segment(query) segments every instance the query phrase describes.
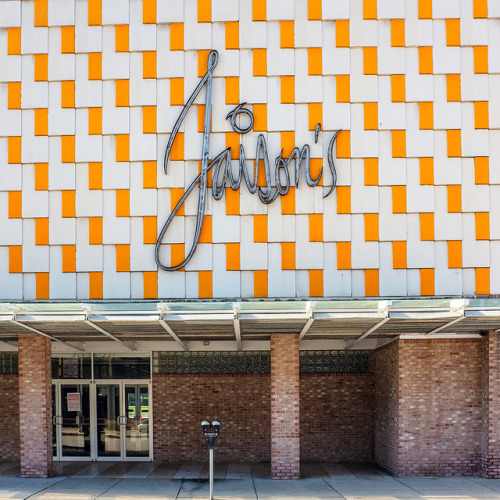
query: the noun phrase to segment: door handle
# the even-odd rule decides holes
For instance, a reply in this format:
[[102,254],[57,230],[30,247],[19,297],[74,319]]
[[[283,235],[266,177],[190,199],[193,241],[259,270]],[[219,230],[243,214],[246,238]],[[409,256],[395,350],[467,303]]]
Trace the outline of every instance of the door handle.
[[117,421],[118,424],[121,425],[126,425],[128,421],[127,417],[125,416],[118,416]]
[[63,420],[62,416],[58,415],[55,416],[54,415],[52,421],[54,425],[62,425],[63,421]]

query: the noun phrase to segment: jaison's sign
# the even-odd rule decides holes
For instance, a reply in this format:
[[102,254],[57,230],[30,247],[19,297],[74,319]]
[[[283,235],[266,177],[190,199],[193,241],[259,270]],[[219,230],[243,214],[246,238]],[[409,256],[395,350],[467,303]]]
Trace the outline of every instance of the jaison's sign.
[[[208,57],[207,71],[185,104],[175,124],[167,145],[164,160],[164,170],[166,175],[170,155],[178,131],[190,108],[204,86],[206,86],[204,126],[201,157],[201,171],[187,188],[160,231],[155,248],[155,259],[159,268],[165,271],[174,271],[183,268],[193,256],[198,245],[204,219],[207,193],[207,174],[212,169],[212,195],[215,200],[220,200],[224,193],[227,182],[233,190],[239,190],[243,176],[248,190],[252,194],[258,193],[261,203],[269,204],[276,200],[278,196],[285,196],[289,191],[291,183],[289,167],[294,160],[294,172],[295,188],[299,187],[300,167],[304,164],[305,180],[310,187],[318,185],[323,174],[323,166],[315,179],[311,178],[310,163],[310,146],[306,144],[301,148],[295,147],[289,157],[283,157],[283,149],[274,160],[274,176],[272,175],[266,140],[263,134],[259,134],[256,145],[255,165],[252,179],[246,162],[244,146],[240,144],[238,173],[234,176],[231,164],[231,147],[226,149],[209,161],[210,129],[212,94],[212,77],[219,58],[218,51],[212,50]],[[160,250],[161,244],[174,218],[183,204],[197,186],[198,188],[198,204],[196,225],[194,236],[189,252],[179,264],[168,266],[160,260]],[[252,130],[254,122],[254,114],[241,103],[227,115],[234,132],[245,134]],[[333,150],[339,130],[331,138],[327,152],[328,167],[332,180],[331,188],[323,197],[329,196],[335,190],[337,177],[333,157]],[[264,164],[265,186],[257,187],[260,161]],[[245,115],[249,125],[243,128],[237,124],[238,115]],[[321,124],[317,124],[314,139],[316,144],[321,130]]]

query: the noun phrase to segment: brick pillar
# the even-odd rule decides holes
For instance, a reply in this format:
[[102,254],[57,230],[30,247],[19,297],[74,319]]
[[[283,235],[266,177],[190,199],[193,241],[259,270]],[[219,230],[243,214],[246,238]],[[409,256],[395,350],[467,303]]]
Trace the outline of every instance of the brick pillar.
[[51,362],[51,342],[48,338],[37,335],[19,335],[18,339],[19,353],[19,415],[21,476],[26,477],[52,477],[53,466],[52,437],[52,423]]
[[299,393],[299,336],[295,334],[271,334],[271,473],[273,479],[298,479],[300,475],[300,431],[299,408],[300,404]]
[[483,402],[482,413],[483,417],[482,434],[482,471],[484,476],[488,478],[500,478],[500,338],[498,332],[490,332],[488,337],[484,337],[483,364]]

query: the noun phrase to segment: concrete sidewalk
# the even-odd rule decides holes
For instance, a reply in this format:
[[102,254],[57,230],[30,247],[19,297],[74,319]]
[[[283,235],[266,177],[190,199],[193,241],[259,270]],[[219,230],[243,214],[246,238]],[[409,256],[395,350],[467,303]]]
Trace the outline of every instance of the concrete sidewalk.
[[[365,500],[400,499],[451,500],[500,499],[500,480],[488,480],[477,477],[437,478],[396,478],[370,465],[362,464],[304,464],[302,468],[303,478],[296,481],[271,481],[269,464],[217,464],[214,485],[214,495],[216,499],[334,499]],[[134,462],[60,462],[55,465],[56,477],[48,479],[25,479],[19,477],[19,465],[14,463],[0,463],[0,499],[89,500],[98,498],[103,500],[180,499],[207,499],[210,491],[206,475],[206,465],[197,463],[179,465],[162,463]]]

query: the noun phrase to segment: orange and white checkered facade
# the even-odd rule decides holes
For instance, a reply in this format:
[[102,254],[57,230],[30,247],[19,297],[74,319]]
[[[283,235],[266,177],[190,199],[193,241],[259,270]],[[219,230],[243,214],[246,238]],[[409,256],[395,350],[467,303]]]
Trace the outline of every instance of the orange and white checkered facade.
[[[0,5],[0,299],[9,300],[300,297],[379,297],[499,295],[500,291],[500,0],[488,0],[45,0],[1,0]],[[311,170],[315,176],[325,164],[324,182],[311,188],[301,179],[299,187],[266,206],[243,185],[235,192],[228,186],[220,202],[212,199],[210,188],[200,244],[193,258],[181,271],[158,271],[153,254],[157,235],[177,201],[199,172],[203,137],[204,89],[190,110],[175,141],[167,176],[163,170],[163,158],[170,133],[183,106],[205,72],[210,48],[220,53],[213,77],[210,159],[231,145],[235,161],[241,141],[251,166],[259,132],[265,135],[272,164],[282,148],[287,156],[295,146],[311,145]],[[162,246],[161,256],[167,266],[179,263],[190,248],[197,210],[196,196],[191,196],[177,215]],[[241,101],[255,114],[254,130],[243,137],[232,131],[227,115]],[[328,198],[327,148],[330,137],[341,128],[333,154],[339,183]],[[323,124],[317,145],[313,140],[316,123]]]

